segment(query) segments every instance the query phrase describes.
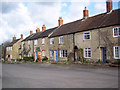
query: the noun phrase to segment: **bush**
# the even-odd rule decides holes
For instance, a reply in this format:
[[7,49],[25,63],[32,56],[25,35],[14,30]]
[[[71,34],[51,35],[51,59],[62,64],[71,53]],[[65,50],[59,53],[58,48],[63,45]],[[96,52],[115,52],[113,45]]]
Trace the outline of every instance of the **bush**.
[[120,60],[118,59],[114,60],[116,59],[109,60],[111,59],[107,59],[106,61],[107,63],[116,64],[120,64]]
[[38,62],[38,59],[36,59],[36,62]]
[[47,61],[49,59],[45,56],[46,57],[42,58],[42,61]]
[[24,57],[23,59],[25,62],[28,61],[33,62],[33,57]]

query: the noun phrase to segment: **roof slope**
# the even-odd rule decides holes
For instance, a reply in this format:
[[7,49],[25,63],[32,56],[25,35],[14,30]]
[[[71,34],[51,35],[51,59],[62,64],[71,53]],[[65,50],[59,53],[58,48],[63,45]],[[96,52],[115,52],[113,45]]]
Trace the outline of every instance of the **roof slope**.
[[20,40],[21,39],[17,39],[13,41],[6,46],[6,47],[10,47],[14,45],[14,44]]
[[90,30],[97,29],[97,28],[101,28],[114,25],[120,25],[120,22],[117,21],[119,21],[120,13],[120,9],[115,9],[117,10],[114,10],[110,13],[105,13],[97,15],[90,17],[89,17],[86,19],[82,19],[69,23],[61,25],[57,30],[56,28],[56,31],[49,37],[54,37],[63,35],[70,34],[74,33],[79,32]]
[[29,36],[22,40],[22,43],[24,41],[28,41],[29,39],[35,35],[35,33],[31,34]]
[[42,33],[40,32],[36,32],[38,33],[33,33],[35,34],[28,39],[29,40],[33,40],[37,38],[35,37],[37,37]]
[[32,40],[40,38],[48,37],[48,35],[54,31],[57,27],[53,27],[55,28],[48,29],[44,31],[37,33],[32,37],[28,40]]

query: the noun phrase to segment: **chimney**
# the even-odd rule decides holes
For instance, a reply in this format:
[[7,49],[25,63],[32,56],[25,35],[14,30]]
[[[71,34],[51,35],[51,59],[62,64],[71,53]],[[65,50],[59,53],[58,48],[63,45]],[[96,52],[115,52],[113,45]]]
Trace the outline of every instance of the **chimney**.
[[83,18],[87,18],[89,15],[89,13],[86,7],[85,6],[85,10],[83,10]]
[[112,0],[107,0],[106,3],[106,8],[107,12],[110,12],[112,9]]
[[36,33],[41,31],[40,30],[38,27],[36,30]]
[[23,39],[23,34],[21,34],[21,39]]
[[59,17],[58,24],[60,27],[63,23],[62,17]]
[[32,32],[34,31],[30,30],[30,34],[34,33]]
[[45,31],[46,30],[46,26],[44,24],[42,27],[42,31]]
[[14,34],[13,41],[17,39],[16,38]]

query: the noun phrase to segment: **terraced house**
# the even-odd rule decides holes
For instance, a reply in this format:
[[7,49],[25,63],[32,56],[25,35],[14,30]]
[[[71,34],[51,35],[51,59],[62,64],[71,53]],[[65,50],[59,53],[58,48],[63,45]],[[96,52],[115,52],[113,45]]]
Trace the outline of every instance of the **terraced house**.
[[30,40],[34,41],[33,40],[35,41],[35,39],[37,43],[36,44],[34,47],[34,57],[35,61],[38,57],[39,60],[45,57],[49,58],[49,47],[50,43],[48,37],[57,27],[48,29],[46,31],[46,27],[45,25],[42,26],[42,30],[39,35],[36,35],[30,38]]
[[22,41],[22,47],[21,52],[22,58],[25,57],[32,57],[34,55],[34,51],[33,47],[34,45],[34,41],[32,41],[28,40],[36,34],[34,33],[33,32],[31,29],[30,34],[30,35],[24,39]]
[[6,46],[6,59],[9,60],[21,59],[20,51],[21,47],[21,42],[23,39],[23,34],[21,34],[21,38],[17,39],[16,38],[14,35],[13,40],[9,45]]
[[[38,59],[40,60],[45,57],[49,58],[47,59],[49,60],[53,60],[57,61],[62,60],[80,60],[87,59],[85,60],[95,61],[100,60],[104,62],[106,62],[107,59],[112,60],[116,59],[120,59],[120,24],[119,20],[120,14],[120,9],[112,10],[112,0],[107,0],[106,3],[106,12],[104,13],[89,17],[89,12],[85,6],[85,9],[83,11],[83,18],[75,21],[64,24],[63,25],[63,21],[62,17],[59,17],[58,24],[58,26],[48,29],[47,30],[45,25],[42,26],[42,30],[41,33],[39,28],[36,29],[36,33],[32,33],[32,31],[30,31],[30,35],[23,40],[21,45],[22,47],[21,52],[19,49],[19,54],[22,55],[22,54],[29,57],[34,56],[34,60]],[[10,56],[8,53],[9,57],[11,57],[13,56]]]
[[60,27],[56,29],[56,30],[50,37],[51,40],[53,38],[55,41],[53,47],[51,44],[51,48],[52,50],[55,54],[55,58],[57,58],[60,60],[68,60],[69,58],[69,56],[74,58],[74,60],[79,60],[83,58],[83,57],[87,60],[93,61],[98,60],[102,60],[104,63],[106,59],[120,59],[120,42],[119,44],[120,38],[120,22],[117,21],[119,21],[120,13],[120,9],[114,10],[112,10],[112,1],[107,1],[106,4],[107,9],[106,7],[107,12],[97,15],[90,17],[89,16],[89,11],[88,11],[85,6],[85,10],[83,10],[83,18],[79,20],[69,23],[61,25]]

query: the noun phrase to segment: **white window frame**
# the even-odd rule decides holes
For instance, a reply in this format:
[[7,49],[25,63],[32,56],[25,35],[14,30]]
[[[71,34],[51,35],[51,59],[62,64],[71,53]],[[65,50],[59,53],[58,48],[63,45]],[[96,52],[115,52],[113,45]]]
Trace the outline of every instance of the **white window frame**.
[[67,58],[67,50],[60,50],[60,57],[63,58]]
[[42,55],[44,58],[45,54],[45,51],[42,51]]
[[[114,27],[113,30],[113,37],[120,37],[120,30],[119,32],[120,28],[120,27]],[[114,35],[115,31],[116,28],[117,32],[118,35]]]
[[[120,46],[114,46],[114,59],[120,59]],[[118,48],[118,57],[116,57],[116,48]]]
[[28,40],[28,45],[30,45],[30,40]]
[[60,36],[59,39],[59,44],[63,44],[64,43],[63,40],[63,36]]
[[[84,32],[83,36],[84,40],[91,40],[91,32]],[[85,38],[86,35],[89,35],[90,38],[88,39]],[[88,33],[90,34],[87,34]]]
[[10,55],[10,59],[12,59],[12,55]]
[[37,45],[38,44],[38,40],[34,40],[34,45]]
[[50,57],[53,57],[54,55],[54,51],[52,50],[50,50]]
[[54,38],[50,38],[50,44],[54,44]]
[[23,49],[24,42],[22,42],[22,47]]
[[45,38],[42,39],[42,44],[45,44]]
[[[91,58],[91,48],[84,48],[84,57],[87,58]],[[89,57],[89,53],[90,51],[90,55]]]

